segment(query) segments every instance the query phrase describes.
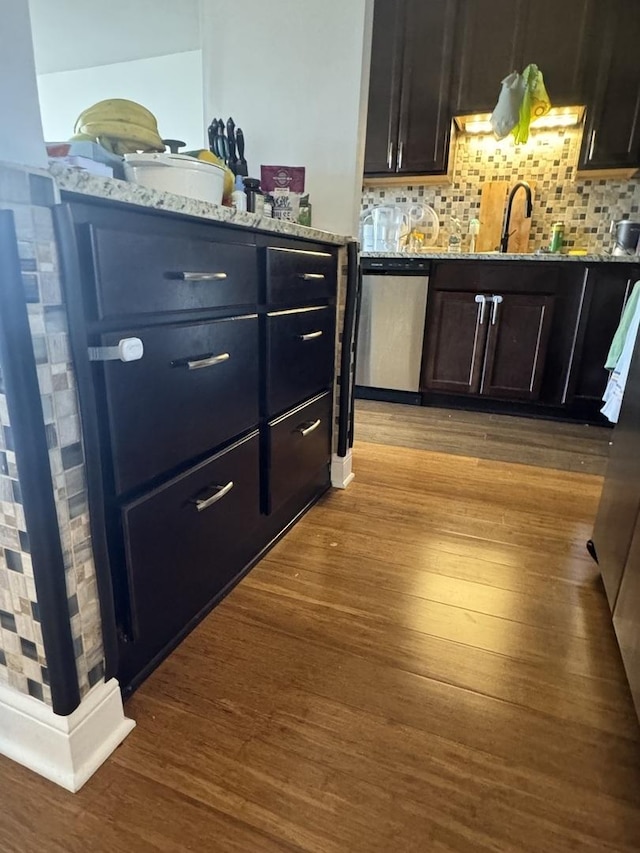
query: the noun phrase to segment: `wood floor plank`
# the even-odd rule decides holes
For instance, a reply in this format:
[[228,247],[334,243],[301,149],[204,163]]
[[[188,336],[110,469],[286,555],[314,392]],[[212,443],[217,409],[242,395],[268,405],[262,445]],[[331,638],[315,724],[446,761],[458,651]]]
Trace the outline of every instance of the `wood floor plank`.
[[[585,552],[602,482],[598,475],[360,441],[355,448],[356,481],[346,491],[330,491],[143,684],[126,706],[139,725],[78,795],[71,795],[5,759],[0,759],[0,850],[4,853],[145,853],[149,851],[344,853],[403,851],[438,853],[564,853],[570,851],[631,853],[640,849],[640,733],[596,567]],[[575,425],[559,430],[564,449],[550,450],[546,461],[572,454],[566,447]],[[597,438],[581,455],[598,457]],[[543,440],[533,437],[533,454],[544,453]],[[483,426],[488,436],[497,426],[491,415]]]
[[355,441],[400,446],[466,456],[507,461],[563,470],[603,475],[612,433],[608,428],[556,421],[432,407],[424,407],[364,400],[357,400],[355,412]]

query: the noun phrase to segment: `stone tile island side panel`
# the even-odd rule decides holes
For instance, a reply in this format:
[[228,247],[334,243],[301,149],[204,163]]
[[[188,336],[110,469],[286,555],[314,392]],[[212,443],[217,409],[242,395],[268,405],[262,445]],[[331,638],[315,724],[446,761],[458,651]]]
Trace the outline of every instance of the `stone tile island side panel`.
[[[103,677],[104,665],[100,613],[90,537],[88,504],[79,411],[50,205],[55,203],[57,190],[50,175],[0,164],[0,208],[13,210],[23,282],[37,371],[64,562],[67,593],[80,691],[82,696]],[[0,680],[23,692],[47,702],[51,701],[28,539],[20,498],[19,475],[12,450],[12,435],[5,400],[0,396],[0,493],[1,497],[0,538]]]

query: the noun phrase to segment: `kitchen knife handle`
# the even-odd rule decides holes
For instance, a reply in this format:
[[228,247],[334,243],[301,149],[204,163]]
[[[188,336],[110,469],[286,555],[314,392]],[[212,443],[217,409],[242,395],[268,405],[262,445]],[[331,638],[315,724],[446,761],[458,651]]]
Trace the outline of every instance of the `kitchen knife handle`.
[[236,138],[238,157],[240,159],[244,159],[245,144],[244,135],[242,129],[238,128],[236,132]]

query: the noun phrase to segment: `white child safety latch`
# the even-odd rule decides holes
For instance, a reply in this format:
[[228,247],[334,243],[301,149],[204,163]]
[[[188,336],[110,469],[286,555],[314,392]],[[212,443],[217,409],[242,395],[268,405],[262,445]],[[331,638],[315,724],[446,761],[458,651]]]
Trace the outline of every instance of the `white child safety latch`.
[[119,360],[123,362],[129,362],[139,360],[143,357],[144,349],[142,339],[135,337],[120,339],[117,346],[99,347],[88,347],[89,359],[92,361],[98,361]]

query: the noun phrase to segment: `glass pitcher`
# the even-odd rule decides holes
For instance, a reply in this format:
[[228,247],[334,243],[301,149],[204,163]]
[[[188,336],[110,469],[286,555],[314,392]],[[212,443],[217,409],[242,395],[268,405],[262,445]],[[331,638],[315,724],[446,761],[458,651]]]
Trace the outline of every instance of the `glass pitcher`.
[[395,206],[384,206],[374,208],[371,212],[373,223],[373,252],[399,252],[401,236],[409,230],[409,219],[407,214],[402,208]]

